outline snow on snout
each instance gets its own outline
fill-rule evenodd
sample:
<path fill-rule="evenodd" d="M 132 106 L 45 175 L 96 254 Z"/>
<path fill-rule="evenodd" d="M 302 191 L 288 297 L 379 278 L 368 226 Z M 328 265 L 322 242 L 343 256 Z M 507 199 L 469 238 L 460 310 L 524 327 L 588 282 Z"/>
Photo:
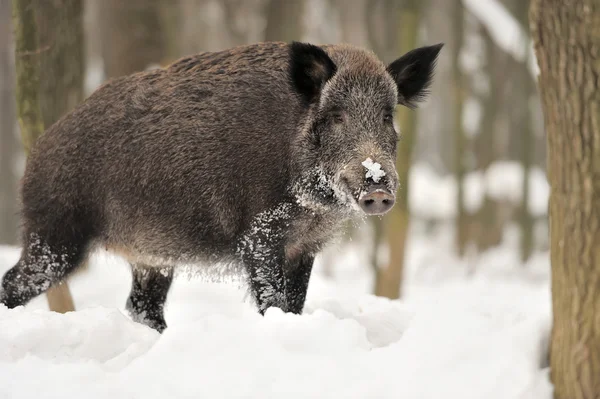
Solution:
<path fill-rule="evenodd" d="M 379 180 L 386 175 L 385 171 L 381 169 L 381 163 L 373 162 L 371 158 L 367 158 L 362 164 L 367 170 L 366 175 L 365 174 L 366 179 L 372 178 L 375 183 L 379 183 Z"/>

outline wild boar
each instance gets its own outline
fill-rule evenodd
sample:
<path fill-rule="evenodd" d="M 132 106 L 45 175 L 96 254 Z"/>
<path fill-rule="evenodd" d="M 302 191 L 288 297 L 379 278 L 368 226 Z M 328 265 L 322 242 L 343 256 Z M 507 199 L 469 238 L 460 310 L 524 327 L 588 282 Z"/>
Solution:
<path fill-rule="evenodd" d="M 415 49 L 386 66 L 372 52 L 347 45 L 326 45 L 268 42 L 182 58 L 166 68 L 139 73 L 109 81 L 39 138 L 28 160 L 21 187 L 23 248 L 19 262 L 3 276 L 0 302 L 11 308 L 24 304 L 76 270 L 94 248 L 102 246 L 123 256 L 132 265 L 133 283 L 127 306 L 134 319 L 162 332 L 166 327 L 163 309 L 176 265 L 232 262 L 241 265 L 260 313 L 276 306 L 287 312 L 302 313 L 314 257 L 347 218 L 383 214 L 393 207 L 398 181 L 395 165 L 398 134 L 393 122 L 396 105 L 414 107 L 428 92 L 441 44 Z"/>

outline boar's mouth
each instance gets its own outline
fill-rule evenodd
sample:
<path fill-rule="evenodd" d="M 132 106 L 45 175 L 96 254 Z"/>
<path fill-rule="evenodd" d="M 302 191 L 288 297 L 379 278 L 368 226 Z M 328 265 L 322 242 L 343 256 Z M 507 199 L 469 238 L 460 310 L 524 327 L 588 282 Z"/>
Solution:
<path fill-rule="evenodd" d="M 335 196 L 338 202 L 342 205 L 349 207 L 355 211 L 360 211 L 360 207 L 358 202 L 360 191 L 359 189 L 352 190 L 349 182 L 347 178 L 338 174 L 334 180 L 332 187 Z"/>
<path fill-rule="evenodd" d="M 320 167 L 308 173 L 293 185 L 292 190 L 296 199 L 301 206 L 314 210 L 328 211 L 332 211 L 336 210 L 344 213 L 361 212 L 358 200 L 360 189 L 353 190 L 348 180 L 339 173 L 333 176 L 326 173 Z"/>
<path fill-rule="evenodd" d="M 297 202 L 302 206 L 313 211 L 330 212 L 338 212 L 349 217 L 353 214 L 365 216 L 386 214 L 395 203 L 395 196 L 386 181 L 378 183 L 362 180 L 358 187 L 349 179 L 344 169 L 333 175 L 327 173 L 321 168 L 314 168 L 293 185 L 292 190 Z"/>

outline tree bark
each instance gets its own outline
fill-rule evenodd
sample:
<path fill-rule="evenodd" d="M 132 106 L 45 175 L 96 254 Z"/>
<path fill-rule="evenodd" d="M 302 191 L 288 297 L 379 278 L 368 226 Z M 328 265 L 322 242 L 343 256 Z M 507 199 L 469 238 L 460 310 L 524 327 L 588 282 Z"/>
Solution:
<path fill-rule="evenodd" d="M 550 208 L 553 326 L 550 348 L 551 375 L 557 399 L 585 399 L 600 398 L 600 164 L 600 5 L 597 0 L 533 0 L 530 12 L 530 24 L 540 70 L 539 83 L 547 133 L 548 155 L 548 174 L 551 187 Z"/>
<path fill-rule="evenodd" d="M 21 156 L 19 143 L 16 136 L 15 95 L 14 81 L 13 40 L 11 32 L 11 3 L 7 1 L 0 1 L 0 72 L 0 122 L 0 244 L 17 244 L 18 219 L 17 194 L 18 180 L 16 170 L 18 158 Z"/>
<path fill-rule="evenodd" d="M 398 148 L 396 167 L 401 186 L 397 194 L 396 204 L 387 219 L 386 228 L 388 246 L 390 253 L 388 265 L 376 274 L 376 295 L 395 299 L 401 297 L 403 277 L 406 243 L 408 233 L 410 216 L 408 199 L 409 185 L 409 174 L 416 134 L 416 112 L 405 107 L 399 107 L 398 112 L 399 125 L 402 129 L 402 133 Z M 398 10 L 400 14 L 396 24 L 399 54 L 403 54 L 417 47 L 420 16 L 420 3 L 416 0 L 411 0 L 404 3 L 403 7 Z"/>

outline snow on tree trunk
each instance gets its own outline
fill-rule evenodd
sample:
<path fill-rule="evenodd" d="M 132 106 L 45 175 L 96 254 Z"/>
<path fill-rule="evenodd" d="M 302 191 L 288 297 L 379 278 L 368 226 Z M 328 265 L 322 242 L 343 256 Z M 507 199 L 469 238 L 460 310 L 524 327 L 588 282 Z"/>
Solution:
<path fill-rule="evenodd" d="M 597 0 L 533 0 L 530 12 L 530 24 L 540 71 L 539 83 L 547 133 L 548 151 L 548 172 L 551 189 L 549 209 L 550 219 L 553 318 L 553 327 L 550 348 L 551 373 L 556 399 L 591 399 L 600 397 L 600 187 L 600 21 L 600 5 Z"/>

